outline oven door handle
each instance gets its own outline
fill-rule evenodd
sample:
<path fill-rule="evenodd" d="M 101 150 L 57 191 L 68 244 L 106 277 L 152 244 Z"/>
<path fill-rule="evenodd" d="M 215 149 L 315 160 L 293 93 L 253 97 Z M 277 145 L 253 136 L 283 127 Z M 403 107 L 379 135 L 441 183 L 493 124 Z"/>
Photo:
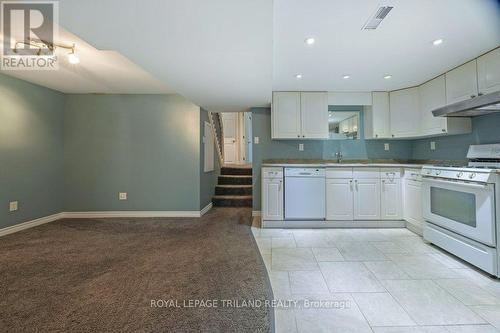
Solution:
<path fill-rule="evenodd" d="M 458 185 L 471 188 L 483 189 L 488 190 L 491 188 L 491 184 L 485 184 L 473 183 L 458 181 L 451 181 L 439 180 L 432 178 L 424 176 L 423 177 L 423 183 L 427 182 L 436 184 L 449 185 Z"/>

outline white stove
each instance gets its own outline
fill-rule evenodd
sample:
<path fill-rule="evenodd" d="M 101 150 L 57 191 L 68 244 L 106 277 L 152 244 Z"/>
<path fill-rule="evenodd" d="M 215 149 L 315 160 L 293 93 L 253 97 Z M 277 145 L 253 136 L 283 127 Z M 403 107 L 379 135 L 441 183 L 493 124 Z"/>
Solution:
<path fill-rule="evenodd" d="M 424 226 L 424 239 L 448 251 L 495 276 L 500 276 L 500 247 L 498 243 L 500 227 L 500 144 L 470 146 L 467 156 L 469 160 L 468 166 L 424 166 L 422 170 L 422 177 L 423 215 L 426 222 Z"/>

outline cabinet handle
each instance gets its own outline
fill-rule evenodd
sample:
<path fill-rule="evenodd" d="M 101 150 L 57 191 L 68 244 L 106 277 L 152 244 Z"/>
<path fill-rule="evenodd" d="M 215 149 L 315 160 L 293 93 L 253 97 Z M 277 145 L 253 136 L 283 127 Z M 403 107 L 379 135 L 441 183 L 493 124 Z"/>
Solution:
<path fill-rule="evenodd" d="M 376 134 L 375 137 L 378 138 L 378 134 Z"/>
<path fill-rule="evenodd" d="M 350 189 L 352 193 L 353 190 L 353 181 L 351 180 L 349 181 L 350 185 Z"/>
<path fill-rule="evenodd" d="M 305 135 L 303 135 L 303 138 L 305 138 Z"/>
<path fill-rule="evenodd" d="M 485 94 L 481 93 L 478 93 L 478 96 L 483 96 Z"/>
<path fill-rule="evenodd" d="M 355 188 L 357 192 L 358 190 L 358 180 L 355 180 Z"/>
<path fill-rule="evenodd" d="M 446 132 L 446 129 L 442 129 L 442 132 Z"/>
<path fill-rule="evenodd" d="M 393 135 L 392 133 L 392 137 L 395 137 L 394 133 Z"/>
<path fill-rule="evenodd" d="M 385 180 L 382 180 L 382 191 L 385 191 Z"/>
<path fill-rule="evenodd" d="M 300 138 L 300 135 L 298 135 L 296 136 Z"/>
<path fill-rule="evenodd" d="M 471 99 L 476 97 L 476 95 L 471 95 L 470 97 Z"/>
<path fill-rule="evenodd" d="M 281 191 L 282 186 L 282 182 L 280 179 L 279 184 L 279 191 Z"/>

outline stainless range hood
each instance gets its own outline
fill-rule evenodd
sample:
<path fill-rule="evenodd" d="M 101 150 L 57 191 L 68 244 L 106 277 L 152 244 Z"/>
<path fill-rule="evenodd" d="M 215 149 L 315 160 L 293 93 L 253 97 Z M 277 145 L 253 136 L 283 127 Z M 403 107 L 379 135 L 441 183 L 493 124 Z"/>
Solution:
<path fill-rule="evenodd" d="M 445 106 L 432 111 L 433 115 L 436 117 L 440 116 L 445 117 L 471 117 L 483 115 L 495 112 L 500 112 L 500 91 L 491 93 L 475 97 L 470 99 Z"/>

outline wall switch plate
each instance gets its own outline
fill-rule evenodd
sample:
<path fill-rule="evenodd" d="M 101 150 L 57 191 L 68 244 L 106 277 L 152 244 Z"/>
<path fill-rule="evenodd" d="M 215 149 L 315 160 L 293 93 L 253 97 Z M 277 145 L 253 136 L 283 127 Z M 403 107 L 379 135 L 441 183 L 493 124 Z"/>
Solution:
<path fill-rule="evenodd" d="M 17 211 L 18 209 L 18 201 L 12 201 L 14 202 L 10 202 L 9 205 L 9 210 L 10 212 Z"/>
<path fill-rule="evenodd" d="M 120 192 L 119 195 L 119 200 L 127 200 L 127 193 L 125 192 Z"/>
<path fill-rule="evenodd" d="M 300 151 L 304 151 L 304 144 L 299 144 L 299 148 L 298 146 L 299 150 Z"/>
<path fill-rule="evenodd" d="M 431 143 L 430 141 L 430 149 L 432 150 L 436 150 L 436 144 L 433 140 Z"/>
<path fill-rule="evenodd" d="M 254 137 L 254 144 L 259 144 L 259 137 Z"/>
<path fill-rule="evenodd" d="M 390 144 L 388 143 L 384 143 L 384 149 L 385 151 L 389 151 L 390 149 Z"/>

